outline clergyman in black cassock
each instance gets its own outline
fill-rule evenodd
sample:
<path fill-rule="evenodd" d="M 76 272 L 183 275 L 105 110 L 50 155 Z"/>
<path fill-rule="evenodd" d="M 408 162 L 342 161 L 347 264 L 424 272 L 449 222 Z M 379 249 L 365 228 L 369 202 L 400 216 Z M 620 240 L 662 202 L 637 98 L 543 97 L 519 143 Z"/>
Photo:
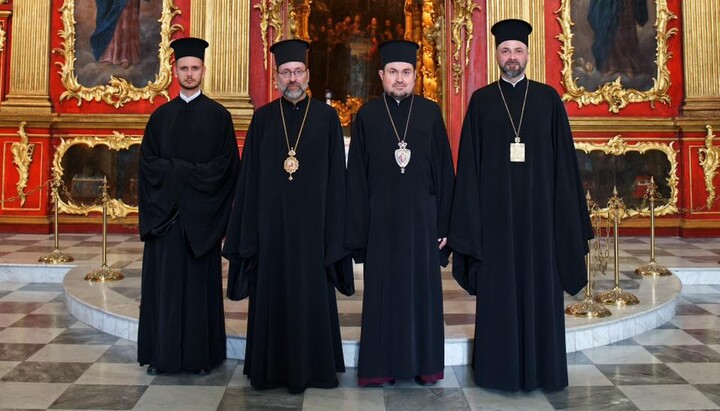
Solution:
<path fill-rule="evenodd" d="M 448 228 L 454 176 L 451 152 L 441 112 L 434 102 L 413 94 L 417 44 L 406 41 L 393 41 L 381 44 L 381 76 L 385 94 L 361 107 L 353 123 L 348 162 L 348 223 L 345 244 L 353 253 L 356 262 L 364 264 L 364 293 L 358 369 L 358 381 L 361 386 L 374 386 L 394 383 L 395 379 L 414 378 L 421 385 L 432 384 L 443 377 L 444 361 L 444 325 L 440 265 L 447 262 L 445 242 Z"/>
<path fill-rule="evenodd" d="M 222 363 L 226 356 L 226 340 L 224 318 L 221 264 L 221 244 L 230 214 L 238 171 L 239 155 L 231 115 L 224 107 L 201 93 L 200 86 L 205 70 L 202 58 L 207 43 L 201 39 L 187 38 L 172 42 L 175 53 L 175 72 L 181 87 L 180 96 L 161 106 L 152 114 L 146 127 L 140 150 L 139 193 L 139 213 L 140 235 L 144 243 L 138 342 L 138 360 L 141 365 L 149 364 L 148 373 L 191 371 L 203 374 Z"/>
<path fill-rule="evenodd" d="M 344 141 L 338 116 L 333 108 L 308 96 L 307 43 L 300 40 L 286 40 L 271 47 L 277 67 L 276 81 L 282 96 L 255 111 L 245 140 L 238 188 L 223 253 L 229 260 L 228 297 L 236 301 L 249 296 L 249 305 L 244 370 L 254 388 L 267 389 L 284 386 L 292 393 L 302 393 L 307 387 L 332 388 L 338 385 L 337 373 L 345 370 L 334 286 L 348 296 L 354 292 L 351 257 L 343 247 L 345 216 L 345 160 Z"/>
<path fill-rule="evenodd" d="M 510 391 L 543 389 L 558 390 L 568 385 L 563 304 L 563 290 L 574 295 L 586 284 L 584 257 L 592 233 L 567 115 L 560 97 L 552 87 L 526 79 L 524 72 L 528 59 L 527 39 L 531 29 L 528 23 L 518 20 L 505 20 L 492 27 L 496 42 L 496 58 L 501 68 L 503 78 L 476 91 L 471 97 L 462 130 L 448 244 L 453 252 L 453 274 L 461 286 L 476 297 L 476 321 L 473 352 L 474 380 L 479 386 Z"/>

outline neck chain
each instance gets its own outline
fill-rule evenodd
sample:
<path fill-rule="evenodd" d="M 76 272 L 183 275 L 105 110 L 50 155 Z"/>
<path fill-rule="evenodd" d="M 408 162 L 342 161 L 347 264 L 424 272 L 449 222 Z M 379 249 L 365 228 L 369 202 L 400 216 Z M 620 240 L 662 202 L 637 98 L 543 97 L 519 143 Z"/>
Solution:
<path fill-rule="evenodd" d="M 398 141 L 398 149 L 395 150 L 395 156 L 396 162 L 400 168 L 403 175 L 410 160 L 411 154 L 411 150 L 407 149 L 406 137 L 409 125 L 414 99 L 414 95 L 413 93 L 411 100 L 407 118 L 405 128 L 402 139 L 400 137 L 388 107 L 387 98 L 387 94 L 382 97 L 394 132 Z"/>
<path fill-rule="evenodd" d="M 497 84 L 505 107 L 513 129 L 515 136 L 514 143 L 520 143 L 520 135 L 519 135 L 523 120 L 529 86 L 529 79 L 527 82 L 521 111 L 521 115 L 519 121 L 518 127 L 516 128 L 505 98 L 500 84 L 500 79 Z"/>
<path fill-rule="evenodd" d="M 295 156 L 296 152 L 308 113 L 310 104 L 311 102 L 308 100 L 301 125 L 294 146 L 290 146 L 282 102 L 282 96 L 279 100 L 282 123 L 288 152 L 288 156 L 284 161 L 284 169 L 289 175 L 289 181 L 293 180 L 292 174 L 296 172 L 299 168 L 299 161 Z"/>

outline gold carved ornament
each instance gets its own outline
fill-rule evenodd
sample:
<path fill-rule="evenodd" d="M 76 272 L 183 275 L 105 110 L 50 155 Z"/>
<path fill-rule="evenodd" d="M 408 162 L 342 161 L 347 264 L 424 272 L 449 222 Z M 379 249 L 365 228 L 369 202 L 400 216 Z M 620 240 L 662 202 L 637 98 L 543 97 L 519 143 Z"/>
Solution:
<path fill-rule="evenodd" d="M 337 112 L 342 126 L 349 126 L 351 122 L 353 116 L 360 108 L 363 105 L 364 101 L 362 98 L 356 97 L 348 97 L 345 102 L 338 100 L 331 100 L 331 105 Z"/>
<path fill-rule="evenodd" d="M 677 33 L 677 28 L 668 29 L 667 25 L 669 21 L 678 17 L 669 11 L 666 0 L 655 0 L 657 17 L 655 22 L 657 47 L 656 51 L 657 77 L 653 79 L 654 86 L 649 91 L 641 91 L 623 88 L 619 75 L 615 81 L 606 83 L 595 91 L 591 92 L 576 84 L 576 80 L 573 76 L 574 48 L 572 44 L 572 34 L 571 4 L 572 0 L 561 0 L 561 7 L 554 13 L 560 16 L 556 18 L 563 31 L 555 37 L 560 40 L 562 44 L 559 55 L 563 63 L 562 76 L 562 83 L 565 89 L 562 101 L 576 101 L 579 107 L 590 104 L 596 105 L 606 102 L 610 112 L 617 113 L 631 103 L 643 102 L 647 101 L 653 109 L 655 102 L 670 104 L 670 97 L 666 94 L 671 84 L 670 75 L 667 64 L 672 55 L 668 50 L 668 40 Z"/>
<path fill-rule="evenodd" d="M 162 96 L 169 100 L 168 88 L 172 81 L 172 75 L 170 39 L 173 33 L 182 30 L 182 26 L 171 24 L 173 18 L 181 12 L 172 0 L 163 0 L 163 10 L 159 20 L 161 28 L 161 40 L 159 46 L 159 69 L 154 82 L 148 81 L 147 86 L 139 88 L 122 78 L 111 76 L 109 83 L 105 85 L 86 87 L 80 84 L 74 70 L 75 58 L 75 25 L 74 10 L 75 0 L 66 0 L 60 9 L 63 25 L 63 29 L 59 31 L 59 36 L 64 40 L 61 44 L 62 48 L 57 48 L 52 51 L 64 56 L 64 62 L 55 62 L 60 68 L 59 74 L 66 90 L 60 95 L 60 102 L 76 97 L 79 106 L 85 101 L 102 101 L 116 108 L 122 107 L 130 101 L 148 100 L 152 102 L 156 96 Z"/>
<path fill-rule="evenodd" d="M 62 180 L 64 170 L 62 166 L 62 161 L 63 157 L 69 148 L 75 145 L 85 145 L 91 148 L 97 145 L 104 145 L 108 147 L 112 150 L 120 150 L 127 149 L 132 145 L 140 144 L 142 140 L 142 136 L 128 136 L 113 130 L 113 135 L 107 136 L 84 136 L 66 139 L 61 139 L 61 143 L 57 146 L 53 162 L 54 183 L 61 187 L 64 184 Z M 58 206 L 60 211 L 69 214 L 78 214 L 87 215 L 91 212 L 102 212 L 102 204 L 96 204 L 89 205 L 81 204 L 77 204 L 63 200 L 62 196 L 58 196 Z M 107 203 L 107 214 L 113 218 L 124 217 L 133 212 L 138 212 L 138 207 L 134 206 L 128 205 L 121 200 L 112 198 Z"/>
<path fill-rule="evenodd" d="M 461 51 L 464 47 L 465 57 L 464 67 L 467 67 L 469 63 L 469 54 L 473 36 L 474 25 L 472 21 L 472 13 L 476 10 L 480 10 L 481 7 L 472 0 L 453 0 L 453 5 L 454 17 L 451 24 L 452 45 L 453 49 L 452 53 L 454 61 L 452 66 L 453 82 L 456 95 L 459 93 L 463 74 L 463 65 L 459 62 L 461 55 Z M 463 32 L 465 32 L 465 40 L 463 43 Z"/>
<path fill-rule="evenodd" d="M 720 148 L 713 145 L 714 136 L 712 127 L 710 125 L 706 125 L 707 133 L 705 139 L 705 148 L 700 148 L 698 151 L 699 162 L 703 169 L 707 194 L 706 207 L 710 209 L 716 197 L 715 188 L 713 182 L 714 179 L 717 174 L 717 170 L 720 165 Z"/>
<path fill-rule="evenodd" d="M 438 67 L 442 65 L 441 59 L 442 37 L 443 29 L 442 18 L 437 16 L 443 14 L 441 9 L 436 10 L 442 6 L 437 6 L 435 0 L 424 0 L 422 10 L 422 29 L 423 35 L 420 43 L 422 64 L 421 69 L 423 88 L 423 95 L 427 98 L 438 103 L 441 94 L 440 85 L 438 81 L 439 73 Z"/>
<path fill-rule="evenodd" d="M 283 0 L 261 0 L 252 7 L 258 9 L 261 15 L 260 18 L 260 24 L 261 36 L 263 44 L 263 48 L 264 68 L 267 69 L 268 65 L 268 60 L 267 56 L 268 48 L 268 43 L 267 38 L 268 34 L 268 30 L 271 26 L 274 29 L 275 35 L 272 42 L 273 44 L 281 39 L 283 34 L 284 26 L 280 13 Z"/>
<path fill-rule="evenodd" d="M 19 176 L 16 186 L 21 208 L 25 204 L 26 196 L 25 189 L 27 185 L 29 174 L 29 169 L 33 159 L 35 144 L 29 143 L 29 139 L 25 129 L 27 122 L 23 121 L 19 125 L 18 135 L 20 136 L 20 142 L 14 142 L 11 147 L 11 151 L 13 155 L 13 162 L 17 168 Z"/>
<path fill-rule="evenodd" d="M 594 151 L 601 151 L 607 155 L 620 156 L 624 155 L 628 152 L 637 152 L 642 154 L 650 150 L 657 150 L 666 154 L 670 167 L 668 182 L 670 190 L 670 197 L 665 205 L 655 208 L 655 215 L 658 216 L 680 213 L 677 205 L 679 193 L 678 192 L 678 184 L 679 180 L 677 176 L 678 162 L 677 160 L 678 150 L 673 148 L 674 142 L 668 144 L 656 142 L 628 144 L 620 135 L 616 135 L 605 143 L 598 144 L 594 143 L 578 142 L 574 143 L 576 150 L 580 150 L 587 153 Z M 637 209 L 626 209 L 625 217 L 644 216 L 649 216 L 650 212 L 649 207 Z M 610 215 L 610 209 L 606 207 L 598 210 L 597 215 L 607 219 Z"/>
<path fill-rule="evenodd" d="M 309 36 L 309 17 L 312 0 L 296 0 L 293 2 L 289 0 L 288 4 L 290 20 L 290 25 L 289 29 L 291 37 L 301 39 L 310 42 L 311 40 Z"/>
<path fill-rule="evenodd" d="M 4 25 L 0 24 L 0 53 L 2 53 L 3 52 L 6 40 L 6 33 L 3 28 L 3 26 Z"/>

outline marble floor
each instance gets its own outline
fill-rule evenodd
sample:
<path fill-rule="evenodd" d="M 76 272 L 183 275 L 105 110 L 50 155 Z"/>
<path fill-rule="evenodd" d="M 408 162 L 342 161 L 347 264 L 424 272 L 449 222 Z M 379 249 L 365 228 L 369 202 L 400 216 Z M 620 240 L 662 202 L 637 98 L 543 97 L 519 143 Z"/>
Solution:
<path fill-rule="evenodd" d="M 333 390 L 308 390 L 302 395 L 290 395 L 284 390 L 258 391 L 251 388 L 242 373 L 242 361 L 230 360 L 207 376 L 188 374 L 148 376 L 136 362 L 135 343 L 91 328 L 71 315 L 65 304 L 65 291 L 62 283 L 32 282 L 0 282 L 0 410 L 18 409 L 109 410 L 511 410 L 697 410 L 720 409 L 720 284 L 683 285 L 674 318 L 657 328 L 605 346 L 568 353 L 570 387 L 559 392 L 503 393 L 474 387 L 469 366 L 446 367 L 444 380 L 434 387 L 421 387 L 410 381 L 402 381 L 390 388 L 362 389 L 357 387 L 354 368 L 339 376 L 341 387 Z M 720 239 L 660 239 L 656 253 L 658 262 L 673 267 L 716 269 L 720 258 Z M 0 234 L 0 263 L 29 263 L 52 249 L 52 239 L 46 236 Z M 139 244 L 133 238 L 110 236 L 108 263 L 131 273 L 139 268 Z M 99 237 L 90 235 L 73 235 L 62 242 L 79 262 L 99 263 Z M 626 239 L 621 256 L 621 265 L 632 266 L 643 263 L 647 257 L 647 238 Z M 642 280 L 623 270 L 627 285 Z M 344 324 L 352 327 L 352 318 L 347 317 Z"/>

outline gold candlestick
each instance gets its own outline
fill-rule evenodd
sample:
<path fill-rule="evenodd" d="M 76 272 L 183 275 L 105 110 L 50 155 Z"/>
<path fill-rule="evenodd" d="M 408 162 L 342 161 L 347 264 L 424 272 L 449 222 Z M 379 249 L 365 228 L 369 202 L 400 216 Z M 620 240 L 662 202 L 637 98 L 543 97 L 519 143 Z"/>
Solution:
<path fill-rule="evenodd" d="M 612 315 L 609 309 L 593 300 L 593 284 L 592 259 L 591 257 L 592 251 L 591 239 L 589 242 L 589 251 L 585 258 L 587 274 L 587 284 L 585 288 L 584 297 L 582 301 L 568 305 L 565 310 L 566 315 L 589 318 L 602 318 Z M 591 216 L 597 210 L 597 206 L 591 199 L 589 190 L 586 195 L 586 203 Z"/>
<path fill-rule="evenodd" d="M 634 270 L 636 274 L 646 276 L 669 276 L 673 274 L 669 269 L 656 263 L 655 258 L 655 200 L 658 194 L 657 190 L 657 186 L 654 182 L 654 177 L 651 177 L 651 181 L 646 193 L 646 198 L 649 198 L 650 203 L 651 241 L 651 257 L 649 263 L 638 267 Z"/>
<path fill-rule="evenodd" d="M 102 262 L 100 268 L 87 274 L 84 279 L 91 282 L 100 281 L 100 282 L 122 280 L 124 276 L 121 271 L 109 268 L 107 264 L 107 204 L 109 200 L 107 181 L 106 176 L 103 181 L 102 192 L 102 234 Z"/>
<path fill-rule="evenodd" d="M 624 212 L 624 202 L 618 197 L 618 193 L 616 187 L 614 187 L 613 196 L 609 201 L 608 207 L 614 212 L 607 217 L 613 216 L 614 240 L 614 289 L 598 294 L 594 299 L 596 302 L 608 305 L 622 306 L 639 304 L 639 299 L 633 294 L 624 290 L 620 286 L 619 259 L 619 235 L 618 230 L 621 208 Z"/>
<path fill-rule="evenodd" d="M 58 222 L 59 208 L 59 195 L 58 190 L 61 183 L 59 179 L 52 182 L 52 193 L 54 201 L 54 249 L 49 255 L 41 256 L 38 260 L 39 262 L 49 264 L 58 264 L 75 261 L 73 257 L 67 254 L 62 253 L 59 249 L 59 226 Z"/>

